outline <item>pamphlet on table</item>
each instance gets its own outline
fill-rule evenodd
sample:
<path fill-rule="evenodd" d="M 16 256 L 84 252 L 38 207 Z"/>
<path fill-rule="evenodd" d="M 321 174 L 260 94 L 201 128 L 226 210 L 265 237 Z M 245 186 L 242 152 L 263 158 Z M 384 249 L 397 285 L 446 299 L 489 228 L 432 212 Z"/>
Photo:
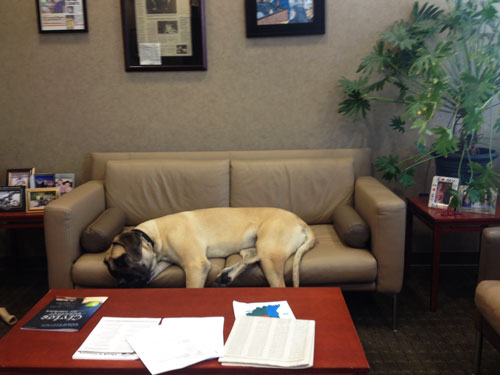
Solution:
<path fill-rule="evenodd" d="M 28 322 L 20 329 L 35 330 L 63 331 L 70 332 L 79 331 L 90 318 L 102 305 L 106 301 L 107 297 L 66 297 L 59 296 L 55 298 Z"/>
<path fill-rule="evenodd" d="M 266 302 L 248 303 L 244 303 L 236 301 L 233 301 L 233 308 L 235 317 L 242 316 L 254 316 L 269 317 L 291 319 L 296 319 L 287 301 Z"/>

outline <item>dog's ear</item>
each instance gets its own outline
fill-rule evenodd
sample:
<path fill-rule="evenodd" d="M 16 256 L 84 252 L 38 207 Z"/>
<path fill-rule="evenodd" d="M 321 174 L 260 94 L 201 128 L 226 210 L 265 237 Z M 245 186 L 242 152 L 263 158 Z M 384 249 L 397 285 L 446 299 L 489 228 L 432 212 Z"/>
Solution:
<path fill-rule="evenodd" d="M 118 243 L 123 246 L 129 256 L 135 261 L 139 261 L 142 257 L 142 249 L 141 251 L 142 243 L 142 239 L 140 233 L 132 231 L 123 232 L 119 237 Z M 118 258 L 119 260 L 123 255 Z"/>

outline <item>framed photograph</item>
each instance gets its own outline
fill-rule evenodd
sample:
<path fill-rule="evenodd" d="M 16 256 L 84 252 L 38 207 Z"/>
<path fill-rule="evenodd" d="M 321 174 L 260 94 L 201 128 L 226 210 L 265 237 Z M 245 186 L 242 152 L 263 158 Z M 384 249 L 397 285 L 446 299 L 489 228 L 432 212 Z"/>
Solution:
<path fill-rule="evenodd" d="M 59 189 L 54 187 L 55 188 L 32 188 L 26 189 L 26 212 L 36 212 L 44 210 L 47 205 L 52 201 L 60 197 L 60 193 Z"/>
<path fill-rule="evenodd" d="M 0 212 L 15 211 L 25 211 L 25 187 L 21 186 L 10 186 L 8 187 L 0 187 Z"/>
<path fill-rule="evenodd" d="M 490 197 L 485 196 L 483 200 L 478 202 L 473 203 L 467 193 L 468 185 L 460 185 L 458 192 L 460 200 L 460 207 L 459 211 L 468 212 L 487 214 L 493 215 L 496 213 L 497 195 L 497 191 L 490 189 Z"/>
<path fill-rule="evenodd" d="M 245 0 L 246 32 L 248 37 L 290 36 L 295 35 L 325 34 L 325 0 Z"/>
<path fill-rule="evenodd" d="M 451 190 L 458 190 L 459 184 L 459 179 L 457 178 L 446 177 L 438 176 L 434 176 L 433 179 L 429 198 L 428 207 L 443 209 L 447 209 L 449 205 L 450 201 L 452 197 Z"/>
<path fill-rule="evenodd" d="M 81 32 L 88 32 L 86 4 L 86 0 L 35 0 L 37 7 L 39 32 L 42 33 Z"/>
<path fill-rule="evenodd" d="M 125 62 L 125 70 L 131 72 L 136 71 L 207 70 L 204 9 L 204 0 L 121 0 L 122 22 Z"/>
<path fill-rule="evenodd" d="M 30 187 L 30 180 L 32 176 L 35 172 L 35 168 L 26 168 L 22 169 L 7 169 L 7 177 L 6 186 L 19 186 Z"/>
<path fill-rule="evenodd" d="M 73 173 L 56 173 L 55 176 L 55 186 L 59 188 L 61 195 L 63 195 L 71 191 L 75 186 L 75 174 Z"/>
<path fill-rule="evenodd" d="M 34 176 L 34 186 L 30 186 L 30 187 L 37 188 L 51 188 L 55 187 L 55 178 L 54 174 L 44 173 L 36 173 Z"/>

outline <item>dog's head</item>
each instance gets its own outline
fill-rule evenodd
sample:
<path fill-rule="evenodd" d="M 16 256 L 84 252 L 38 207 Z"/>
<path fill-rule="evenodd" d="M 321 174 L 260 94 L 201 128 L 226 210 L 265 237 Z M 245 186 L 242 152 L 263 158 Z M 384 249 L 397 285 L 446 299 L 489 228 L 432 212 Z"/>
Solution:
<path fill-rule="evenodd" d="M 114 239 L 111 246 L 107 251 L 105 257 L 104 262 L 112 276 L 118 281 L 120 287 L 134 288 L 144 286 L 151 280 L 154 275 L 153 271 L 156 261 L 152 246 L 152 241 L 142 231 L 133 230 L 131 231 L 123 232 Z"/>

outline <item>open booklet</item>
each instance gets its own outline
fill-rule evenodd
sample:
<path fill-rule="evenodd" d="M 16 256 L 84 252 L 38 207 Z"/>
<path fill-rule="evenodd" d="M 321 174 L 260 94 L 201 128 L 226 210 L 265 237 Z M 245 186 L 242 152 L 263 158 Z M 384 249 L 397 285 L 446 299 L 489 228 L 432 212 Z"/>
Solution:
<path fill-rule="evenodd" d="M 223 365 L 265 367 L 294 368 L 305 368 L 313 366 L 314 358 L 315 320 L 278 319 L 259 317 L 241 316 L 236 319 L 224 348 L 224 355 L 218 359 Z"/>

